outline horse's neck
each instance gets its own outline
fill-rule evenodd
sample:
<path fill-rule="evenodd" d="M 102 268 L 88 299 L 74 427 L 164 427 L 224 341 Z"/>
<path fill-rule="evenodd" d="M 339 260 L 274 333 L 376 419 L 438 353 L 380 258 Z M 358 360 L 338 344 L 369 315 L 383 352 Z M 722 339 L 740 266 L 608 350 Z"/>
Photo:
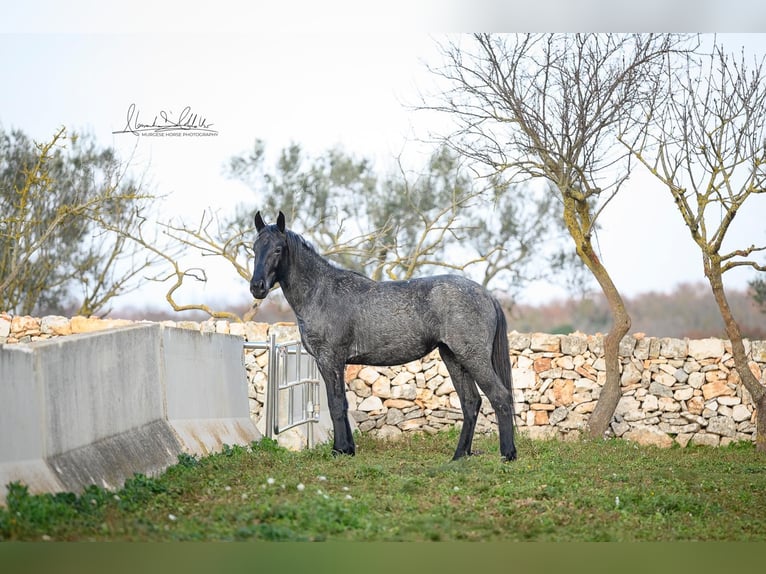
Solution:
<path fill-rule="evenodd" d="M 318 254 L 302 247 L 303 252 L 294 255 L 285 275 L 280 282 L 285 297 L 293 310 L 297 315 L 301 314 L 305 306 L 310 303 L 311 298 L 317 291 L 317 284 L 329 274 L 339 271 Z"/>

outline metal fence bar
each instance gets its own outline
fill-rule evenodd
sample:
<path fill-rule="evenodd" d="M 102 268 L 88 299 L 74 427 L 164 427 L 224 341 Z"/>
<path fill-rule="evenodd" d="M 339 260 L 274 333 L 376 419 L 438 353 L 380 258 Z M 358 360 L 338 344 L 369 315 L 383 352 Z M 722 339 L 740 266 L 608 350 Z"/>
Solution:
<path fill-rule="evenodd" d="M 306 424 L 307 440 L 309 448 L 313 447 L 314 434 L 313 424 L 319 422 L 320 410 L 320 378 L 317 366 L 312 357 L 308 355 L 299 340 L 277 343 L 275 334 L 272 334 L 268 342 L 244 342 L 244 349 L 268 349 L 268 361 L 267 388 L 265 403 L 265 419 L 266 437 L 272 438 L 284 431 Z M 287 425 L 281 425 L 279 419 L 281 392 L 287 392 Z M 300 414 L 296 417 L 296 404 L 299 400 Z M 291 370 L 294 371 L 294 378 L 289 380 Z"/>

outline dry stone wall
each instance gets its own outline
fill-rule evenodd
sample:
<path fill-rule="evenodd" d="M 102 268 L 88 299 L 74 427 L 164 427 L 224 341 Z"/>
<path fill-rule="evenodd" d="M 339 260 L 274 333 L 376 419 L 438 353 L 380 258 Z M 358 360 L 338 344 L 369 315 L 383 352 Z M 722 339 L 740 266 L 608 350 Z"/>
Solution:
<path fill-rule="evenodd" d="M 662 446 L 697 444 L 716 446 L 738 441 L 754 441 L 755 415 L 749 393 L 740 385 L 728 341 L 716 339 L 698 340 L 648 337 L 639 334 L 626 336 L 620 345 L 622 396 L 609 430 L 611 435 L 646 444 Z M 577 333 L 566 335 L 510 333 L 509 340 L 518 431 L 535 438 L 577 438 L 582 432 L 605 380 L 602 336 Z M 436 351 L 421 359 L 398 367 L 348 366 L 345 373 L 349 413 L 360 430 L 384 438 L 395 438 L 407 432 L 433 433 L 462 422 L 460 403 L 447 371 Z M 128 321 L 54 317 L 14 317 L 0 313 L 0 344 L 36 340 L 132 324 Z M 299 332 L 294 324 L 232 323 L 221 320 L 168 322 L 164 325 L 242 336 L 246 341 L 265 341 L 274 332 L 278 341 L 297 340 Z M 269 354 L 264 350 L 248 350 L 244 357 L 249 384 L 250 413 L 256 422 L 263 416 Z M 750 368 L 761 384 L 766 384 L 766 341 L 746 341 Z M 487 400 L 483 399 L 476 432 L 491 432 L 496 429 L 494 411 Z"/>

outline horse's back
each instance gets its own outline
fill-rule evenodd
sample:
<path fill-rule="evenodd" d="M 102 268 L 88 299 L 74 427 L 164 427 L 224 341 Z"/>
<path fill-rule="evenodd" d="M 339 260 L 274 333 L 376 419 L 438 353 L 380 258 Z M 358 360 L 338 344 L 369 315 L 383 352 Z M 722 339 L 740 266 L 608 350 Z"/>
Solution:
<path fill-rule="evenodd" d="M 457 275 L 440 275 L 403 281 L 368 283 L 354 296 L 349 293 L 344 305 L 348 313 L 343 314 L 352 320 L 348 326 L 353 332 L 350 337 L 352 346 L 348 361 L 369 364 L 402 364 L 421 357 L 441 345 L 457 347 L 486 342 L 494 336 L 496 321 L 494 304 L 488 292 L 477 283 Z"/>
<path fill-rule="evenodd" d="M 402 281 L 392 281 L 378 282 L 368 287 L 361 293 L 357 303 L 363 315 L 374 315 L 379 319 L 385 321 L 385 317 L 411 317 L 432 325 L 449 322 L 453 319 L 468 320 L 473 315 L 492 312 L 494 306 L 490 294 L 479 284 L 469 279 L 455 275 L 439 275 Z"/>

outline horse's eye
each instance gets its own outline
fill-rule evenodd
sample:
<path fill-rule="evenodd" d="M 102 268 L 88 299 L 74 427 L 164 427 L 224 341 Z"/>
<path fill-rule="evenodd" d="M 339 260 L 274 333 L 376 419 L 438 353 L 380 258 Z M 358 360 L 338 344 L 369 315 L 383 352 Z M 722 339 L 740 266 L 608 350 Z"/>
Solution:
<path fill-rule="evenodd" d="M 275 255 L 280 256 L 281 256 L 282 252 L 282 247 L 276 247 L 274 251 Z"/>

